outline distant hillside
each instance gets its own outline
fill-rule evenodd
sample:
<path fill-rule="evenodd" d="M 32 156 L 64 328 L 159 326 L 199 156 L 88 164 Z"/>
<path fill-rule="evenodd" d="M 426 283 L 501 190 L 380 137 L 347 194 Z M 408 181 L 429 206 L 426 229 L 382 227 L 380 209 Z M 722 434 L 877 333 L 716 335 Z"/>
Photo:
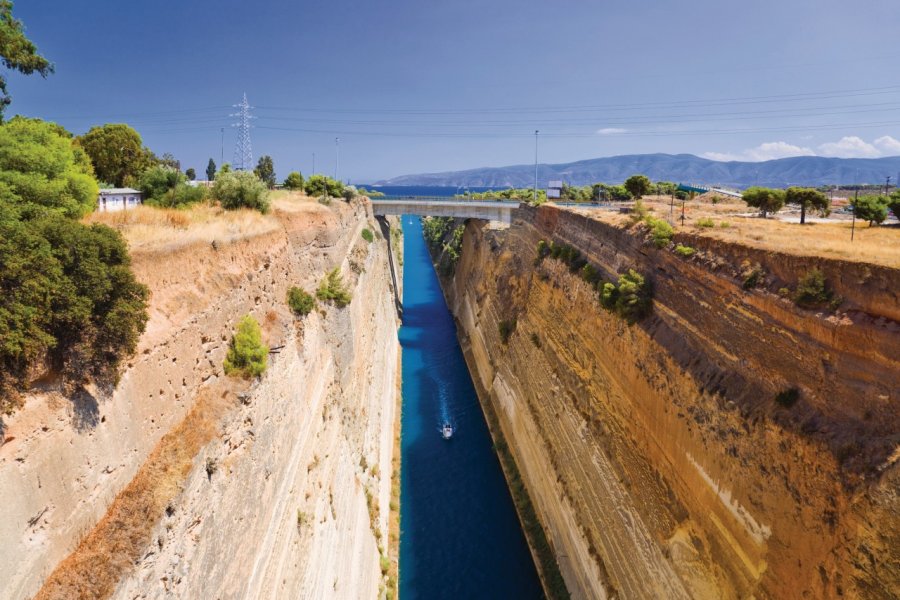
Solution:
<path fill-rule="evenodd" d="M 780 159 L 761 162 L 715 161 L 688 154 L 641 154 L 598 158 L 563 164 L 538 164 L 538 185 L 544 187 L 551 180 L 562 180 L 571 185 L 584 185 L 597 182 L 620 183 L 632 174 L 642 173 L 654 180 L 664 180 L 687 183 L 706 184 L 743 188 L 753 185 L 777 186 L 870 183 L 882 182 L 889 174 L 894 182 L 900 173 L 900 156 L 872 159 L 850 159 L 807 156 Z M 534 165 L 515 165 L 503 167 L 482 168 L 451 172 L 399 176 L 377 182 L 382 185 L 500 187 L 530 187 L 534 182 Z"/>

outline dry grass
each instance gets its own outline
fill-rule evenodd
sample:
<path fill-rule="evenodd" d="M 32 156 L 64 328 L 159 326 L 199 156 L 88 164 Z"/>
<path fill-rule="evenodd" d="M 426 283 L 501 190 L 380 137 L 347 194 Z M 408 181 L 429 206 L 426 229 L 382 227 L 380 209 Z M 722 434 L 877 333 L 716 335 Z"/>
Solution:
<path fill-rule="evenodd" d="M 208 242 L 229 242 L 270 232 L 278 227 L 277 218 L 247 209 L 228 211 L 216 206 L 202 204 L 186 209 L 168 209 L 145 206 L 118 212 L 94 213 L 85 218 L 84 223 L 101 223 L 121 231 L 133 251 L 166 249 L 170 250 L 199 241 Z"/>
<path fill-rule="evenodd" d="M 57 566 L 37 595 L 36 600 L 100 599 L 110 596 L 123 576 L 131 571 L 150 543 L 153 530 L 171 501 L 181 492 L 184 482 L 191 470 L 194 456 L 217 435 L 220 420 L 233 403 L 230 393 L 224 388 L 217 393 L 208 390 L 198 398 L 191 410 L 180 424 L 162 438 L 132 481 L 118 495 L 103 518 L 71 554 Z"/>
<path fill-rule="evenodd" d="M 865 222 L 857 221 L 854 239 L 851 243 L 851 222 L 846 215 L 835 215 L 826 222 L 809 223 L 802 225 L 773 218 L 761 219 L 740 200 L 731 199 L 715 204 L 695 200 L 685 204 L 685 223 L 681 226 L 681 203 L 677 200 L 672 211 L 668 200 L 645 196 L 644 203 L 655 217 L 667 219 L 673 215 L 676 231 L 686 231 L 703 236 L 756 248 L 803 256 L 818 256 L 848 261 L 868 263 L 900 268 L 900 227 L 888 225 L 870 228 Z M 624 227 L 629 221 L 629 216 L 612 212 L 591 210 L 584 213 L 605 222 Z M 716 226 L 709 228 L 698 227 L 697 222 L 703 218 L 711 218 Z"/>

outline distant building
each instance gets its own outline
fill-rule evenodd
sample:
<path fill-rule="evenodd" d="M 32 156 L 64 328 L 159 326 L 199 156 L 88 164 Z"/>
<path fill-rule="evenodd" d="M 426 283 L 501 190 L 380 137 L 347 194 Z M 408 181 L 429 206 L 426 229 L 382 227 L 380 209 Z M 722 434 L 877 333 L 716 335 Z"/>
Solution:
<path fill-rule="evenodd" d="M 561 197 L 561 191 L 563 187 L 563 182 L 560 180 L 554 180 L 549 182 L 547 190 L 547 198 L 552 199 L 557 199 Z"/>
<path fill-rule="evenodd" d="M 142 203 L 142 192 L 131 188 L 108 188 L 110 189 L 100 189 L 99 194 L 97 212 L 108 212 L 124 210 L 138 206 Z"/>

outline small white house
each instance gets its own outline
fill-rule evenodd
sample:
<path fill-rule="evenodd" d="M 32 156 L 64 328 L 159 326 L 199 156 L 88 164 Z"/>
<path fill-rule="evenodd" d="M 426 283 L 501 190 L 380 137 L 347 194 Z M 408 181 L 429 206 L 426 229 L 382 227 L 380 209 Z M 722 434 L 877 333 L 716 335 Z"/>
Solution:
<path fill-rule="evenodd" d="M 99 190 L 99 195 L 97 212 L 108 212 L 124 210 L 138 206 L 142 203 L 142 192 L 131 188 L 110 188 Z"/>

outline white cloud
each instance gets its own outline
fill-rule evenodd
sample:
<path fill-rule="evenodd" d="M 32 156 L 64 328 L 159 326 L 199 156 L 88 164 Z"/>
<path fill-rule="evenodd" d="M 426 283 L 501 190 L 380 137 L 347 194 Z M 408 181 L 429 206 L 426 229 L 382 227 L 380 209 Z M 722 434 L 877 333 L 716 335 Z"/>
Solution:
<path fill-rule="evenodd" d="M 873 144 L 886 155 L 900 155 L 900 141 L 899 141 L 891 136 L 885 135 L 874 140 Z"/>
<path fill-rule="evenodd" d="M 857 136 L 846 136 L 835 142 L 830 142 L 819 145 L 818 149 L 821 155 L 825 156 L 847 158 L 874 158 L 879 157 L 881 153 L 878 148 Z"/>
<path fill-rule="evenodd" d="M 837 141 L 822 143 L 814 149 L 809 147 L 796 145 L 783 141 L 767 142 L 755 147 L 736 153 L 706 152 L 701 155 L 709 159 L 719 161 L 742 161 L 757 162 L 797 156 L 819 156 L 849 158 L 874 158 L 900 155 L 900 140 L 888 135 L 883 135 L 870 143 L 857 136 L 846 136 Z"/>
<path fill-rule="evenodd" d="M 610 128 L 602 128 L 595 132 L 599 135 L 613 135 L 626 133 L 629 130 L 622 128 L 608 127 Z"/>
<path fill-rule="evenodd" d="M 796 156 L 815 155 L 815 152 L 811 148 L 798 146 L 782 141 L 767 142 L 755 147 L 736 154 L 730 153 L 707 152 L 702 155 L 712 160 L 723 161 L 743 161 L 756 162 Z"/>

